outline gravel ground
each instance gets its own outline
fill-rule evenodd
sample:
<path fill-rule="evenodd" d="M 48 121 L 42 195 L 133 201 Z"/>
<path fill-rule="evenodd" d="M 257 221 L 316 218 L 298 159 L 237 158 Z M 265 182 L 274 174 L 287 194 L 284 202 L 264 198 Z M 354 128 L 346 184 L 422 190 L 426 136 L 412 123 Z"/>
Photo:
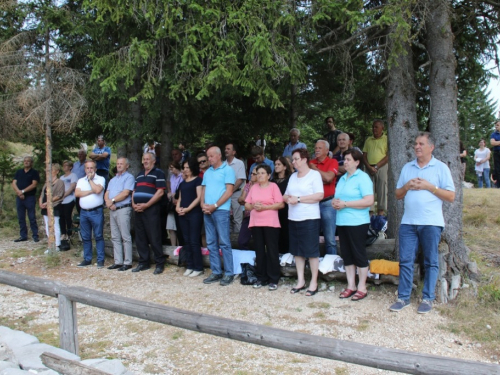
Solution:
<path fill-rule="evenodd" d="M 61 254 L 61 264 L 55 268 L 46 268 L 43 255 L 32 255 L 32 251 L 46 245 L 31 242 L 13 243 L 11 239 L 0 239 L 0 266 L 4 270 L 60 281 L 70 285 L 76 285 L 197 312 L 310 334 L 404 350 L 486 362 L 491 360 L 486 350 L 466 337 L 440 329 L 451 322 L 436 309 L 426 315 L 416 314 L 418 300 L 414 299 L 411 306 L 399 313 L 391 313 L 387 308 L 395 299 L 396 285 L 370 286 L 369 297 L 359 302 L 338 299 L 338 294 L 346 285 L 338 282 L 331 292 L 323 282 L 323 291 L 312 297 L 306 297 L 303 293 L 292 296 L 289 292 L 295 280 L 281 279 L 278 290 L 272 292 L 264 288 L 256 290 L 237 281 L 228 287 L 202 284 L 202 277 L 192 278 L 182 277 L 183 269 L 169 265 L 161 276 L 152 275 L 153 269 L 138 273 L 112 271 L 105 269 L 98 270 L 95 266 L 80 269 L 75 266 L 82 260 L 72 250 Z M 128 368 L 138 374 L 333 374 L 383 374 L 391 372 L 276 350 L 154 323 L 78 304 L 79 341 L 82 358 L 103 357 L 121 359 Z M 0 285 L 0 315 L 5 319 L 20 319 L 29 314 L 35 317 L 27 323 L 32 327 L 43 325 L 49 331 L 57 332 L 58 312 L 56 299 L 24 291 L 10 286 Z M 107 258 L 105 266 L 112 265 L 112 260 Z"/>

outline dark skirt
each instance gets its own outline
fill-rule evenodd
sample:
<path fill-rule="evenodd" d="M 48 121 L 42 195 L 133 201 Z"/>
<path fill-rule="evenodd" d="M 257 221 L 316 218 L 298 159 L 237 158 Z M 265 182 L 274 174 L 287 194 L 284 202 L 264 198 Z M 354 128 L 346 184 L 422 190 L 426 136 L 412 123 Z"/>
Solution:
<path fill-rule="evenodd" d="M 320 219 L 310 219 L 312 220 L 294 221 L 289 220 L 289 247 L 291 255 L 307 258 L 318 258 L 320 255 L 319 241 Z"/>

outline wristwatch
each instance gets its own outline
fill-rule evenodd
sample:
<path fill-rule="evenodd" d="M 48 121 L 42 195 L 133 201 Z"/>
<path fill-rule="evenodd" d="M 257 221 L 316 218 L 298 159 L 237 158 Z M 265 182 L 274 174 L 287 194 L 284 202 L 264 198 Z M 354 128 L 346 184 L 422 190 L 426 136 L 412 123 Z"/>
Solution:
<path fill-rule="evenodd" d="M 300 197 L 301 196 L 297 197 L 297 200 L 299 204 L 300 202 Z"/>
<path fill-rule="evenodd" d="M 215 208 L 217 209 L 218 207 L 217 203 L 214 203 Z"/>
<path fill-rule="evenodd" d="M 21 190 L 21 193 L 24 194 L 24 190 Z"/>
<path fill-rule="evenodd" d="M 373 167 L 377 170 L 378 170 L 378 166 L 376 165 Z"/>
<path fill-rule="evenodd" d="M 113 197 L 112 202 L 114 205 L 115 203 L 115 199 Z"/>

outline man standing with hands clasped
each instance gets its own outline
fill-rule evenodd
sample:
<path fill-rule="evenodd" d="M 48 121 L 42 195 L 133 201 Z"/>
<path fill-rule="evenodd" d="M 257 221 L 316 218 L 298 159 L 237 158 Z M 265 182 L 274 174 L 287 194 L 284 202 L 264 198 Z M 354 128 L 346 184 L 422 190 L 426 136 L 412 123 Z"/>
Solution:
<path fill-rule="evenodd" d="M 396 188 L 396 196 L 397 200 L 404 199 L 404 212 L 399 231 L 400 276 L 397 301 L 389 307 L 391 311 L 399 312 L 410 304 L 410 296 L 412 288 L 414 260 L 420 244 L 423 252 L 425 275 L 422 301 L 418 308 L 417 313 L 424 314 L 430 312 L 435 298 L 435 290 L 439 271 L 438 246 L 442 231 L 445 226 L 442 207 L 443 201 L 453 202 L 455 198 L 455 188 L 450 171 L 446 164 L 434 158 L 432 154 L 435 146 L 431 134 L 423 131 L 417 136 L 414 147 L 416 159 L 406 164 L 402 170 Z"/>

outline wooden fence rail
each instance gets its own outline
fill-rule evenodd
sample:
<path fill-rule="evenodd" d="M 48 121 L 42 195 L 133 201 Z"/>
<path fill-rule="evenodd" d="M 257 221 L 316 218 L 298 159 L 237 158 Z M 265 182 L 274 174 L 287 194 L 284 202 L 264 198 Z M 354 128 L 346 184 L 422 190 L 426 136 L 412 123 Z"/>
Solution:
<path fill-rule="evenodd" d="M 87 288 L 68 286 L 59 282 L 0 270 L 0 283 L 58 298 L 59 302 L 59 314 L 60 344 L 62 349 L 78 354 L 76 307 L 77 302 L 142 319 L 186 329 L 287 351 L 377 368 L 413 374 L 500 374 L 500 366 L 498 365 L 411 352 L 299 333 L 246 322 L 197 313 L 154 303 L 137 300 Z"/>

